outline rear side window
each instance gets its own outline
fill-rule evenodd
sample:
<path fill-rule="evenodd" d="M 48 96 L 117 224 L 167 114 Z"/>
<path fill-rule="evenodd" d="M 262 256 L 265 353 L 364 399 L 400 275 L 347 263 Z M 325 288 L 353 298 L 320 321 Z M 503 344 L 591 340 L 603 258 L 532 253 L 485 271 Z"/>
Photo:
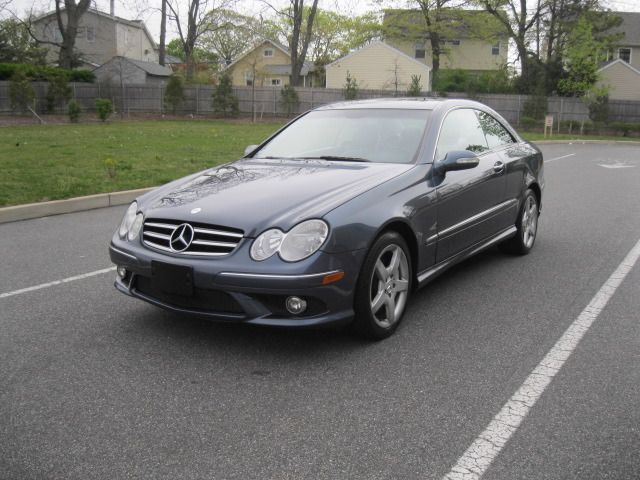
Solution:
<path fill-rule="evenodd" d="M 445 119 L 442 126 L 439 137 L 435 156 L 436 160 L 442 160 L 448 152 L 463 150 L 468 150 L 477 153 L 481 153 L 489 149 L 486 137 L 477 115 L 473 109 L 457 109 L 450 112 Z"/>
<path fill-rule="evenodd" d="M 479 111 L 478 116 L 481 125 L 484 131 L 487 140 L 488 146 L 491 149 L 504 145 L 514 143 L 514 140 L 511 134 L 491 115 L 485 112 Z"/>

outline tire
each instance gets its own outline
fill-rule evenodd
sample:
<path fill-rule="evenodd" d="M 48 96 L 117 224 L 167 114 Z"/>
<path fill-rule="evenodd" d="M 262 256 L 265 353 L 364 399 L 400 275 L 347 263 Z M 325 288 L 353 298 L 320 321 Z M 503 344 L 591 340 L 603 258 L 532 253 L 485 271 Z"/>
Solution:
<path fill-rule="evenodd" d="M 535 194 L 532 190 L 528 189 L 525 193 L 521 208 L 516 223 L 517 232 L 515 236 L 500 244 L 500 248 L 505 252 L 520 255 L 525 255 L 529 253 L 533 247 L 535 242 L 538 226 L 539 207 L 537 198 Z"/>
<path fill-rule="evenodd" d="M 363 263 L 356 287 L 354 305 L 356 315 L 352 324 L 353 330 L 359 335 L 370 339 L 379 340 L 389 337 L 395 331 L 403 316 L 412 286 L 412 271 L 409 250 L 402 236 L 396 232 L 390 231 L 384 233 L 374 242 Z"/>

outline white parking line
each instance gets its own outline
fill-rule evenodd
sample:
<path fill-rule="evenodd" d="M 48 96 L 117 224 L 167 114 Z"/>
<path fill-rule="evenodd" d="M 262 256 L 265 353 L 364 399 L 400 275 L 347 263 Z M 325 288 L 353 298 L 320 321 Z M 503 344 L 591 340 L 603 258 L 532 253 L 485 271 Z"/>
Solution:
<path fill-rule="evenodd" d="M 71 282 L 88 278 L 94 276 L 114 271 L 116 267 L 107 268 L 79 275 L 70 277 L 63 279 L 37 285 L 13 291 L 2 293 L 0 295 L 0 299 L 33 291 L 42 289 L 50 287 L 57 285 Z"/>
<path fill-rule="evenodd" d="M 544 358 L 530 374 L 521 386 L 502 408 L 490 423 L 458 460 L 443 480 L 476 480 L 481 478 L 540 397 L 575 349 L 592 324 L 599 315 L 640 256 L 640 239 L 621 263 L 602 286 L 587 306 L 568 328 Z"/>
<path fill-rule="evenodd" d="M 544 160 L 545 165 L 547 163 L 549 163 L 558 160 L 577 155 L 574 153 L 570 153 L 572 154 L 569 154 L 558 157 L 548 160 Z"/>

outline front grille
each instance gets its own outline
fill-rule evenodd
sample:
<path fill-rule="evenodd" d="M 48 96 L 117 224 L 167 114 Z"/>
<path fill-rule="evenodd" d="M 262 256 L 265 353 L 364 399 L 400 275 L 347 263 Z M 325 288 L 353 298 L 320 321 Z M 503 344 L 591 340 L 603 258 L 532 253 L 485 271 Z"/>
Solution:
<path fill-rule="evenodd" d="M 238 229 L 198 223 L 161 219 L 145 219 L 142 238 L 145 245 L 159 250 L 181 255 L 202 256 L 222 256 L 227 255 L 235 249 L 243 237 L 243 232 Z M 185 251 L 176 251 L 171 248 L 170 241 L 172 232 L 183 223 L 188 223 L 193 229 L 194 234 L 192 242 Z"/>
<path fill-rule="evenodd" d="M 152 279 L 144 276 L 136 275 L 135 280 L 134 290 L 149 298 L 159 301 L 167 305 L 184 309 L 196 312 L 211 313 L 221 313 L 244 314 L 244 311 L 237 301 L 228 293 L 218 290 L 194 288 L 193 296 L 187 297 L 162 291 L 162 290 L 155 286 Z"/>

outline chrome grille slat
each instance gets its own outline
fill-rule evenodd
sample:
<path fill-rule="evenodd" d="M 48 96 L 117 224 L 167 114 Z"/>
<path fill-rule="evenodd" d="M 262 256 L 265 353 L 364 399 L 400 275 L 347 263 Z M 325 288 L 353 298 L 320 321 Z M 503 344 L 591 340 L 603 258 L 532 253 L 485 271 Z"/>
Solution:
<path fill-rule="evenodd" d="M 142 243 L 151 248 L 178 255 L 197 256 L 220 257 L 228 255 L 234 251 L 244 236 L 241 230 L 214 225 L 208 225 L 199 223 L 165 219 L 149 219 L 144 222 L 142 236 Z M 173 231 L 184 223 L 188 223 L 193 229 L 193 238 L 188 248 L 180 252 L 171 249 L 171 238 Z"/>
<path fill-rule="evenodd" d="M 224 242 L 219 242 L 204 240 L 193 240 L 192 244 L 210 246 L 224 247 L 233 248 L 237 245 L 236 243 Z"/>
<path fill-rule="evenodd" d="M 157 233 L 152 231 L 148 231 L 144 232 L 144 235 L 147 236 L 168 241 L 170 240 L 170 235 L 162 234 Z"/>
<path fill-rule="evenodd" d="M 145 226 L 152 227 L 160 228 L 169 229 L 173 230 L 178 224 L 174 225 L 170 224 L 151 222 L 147 222 L 146 221 Z"/>
<path fill-rule="evenodd" d="M 222 231 L 220 230 L 207 229 L 201 228 L 194 228 L 194 232 L 199 233 L 221 236 L 225 236 L 237 238 L 242 238 L 243 234 Z"/>

